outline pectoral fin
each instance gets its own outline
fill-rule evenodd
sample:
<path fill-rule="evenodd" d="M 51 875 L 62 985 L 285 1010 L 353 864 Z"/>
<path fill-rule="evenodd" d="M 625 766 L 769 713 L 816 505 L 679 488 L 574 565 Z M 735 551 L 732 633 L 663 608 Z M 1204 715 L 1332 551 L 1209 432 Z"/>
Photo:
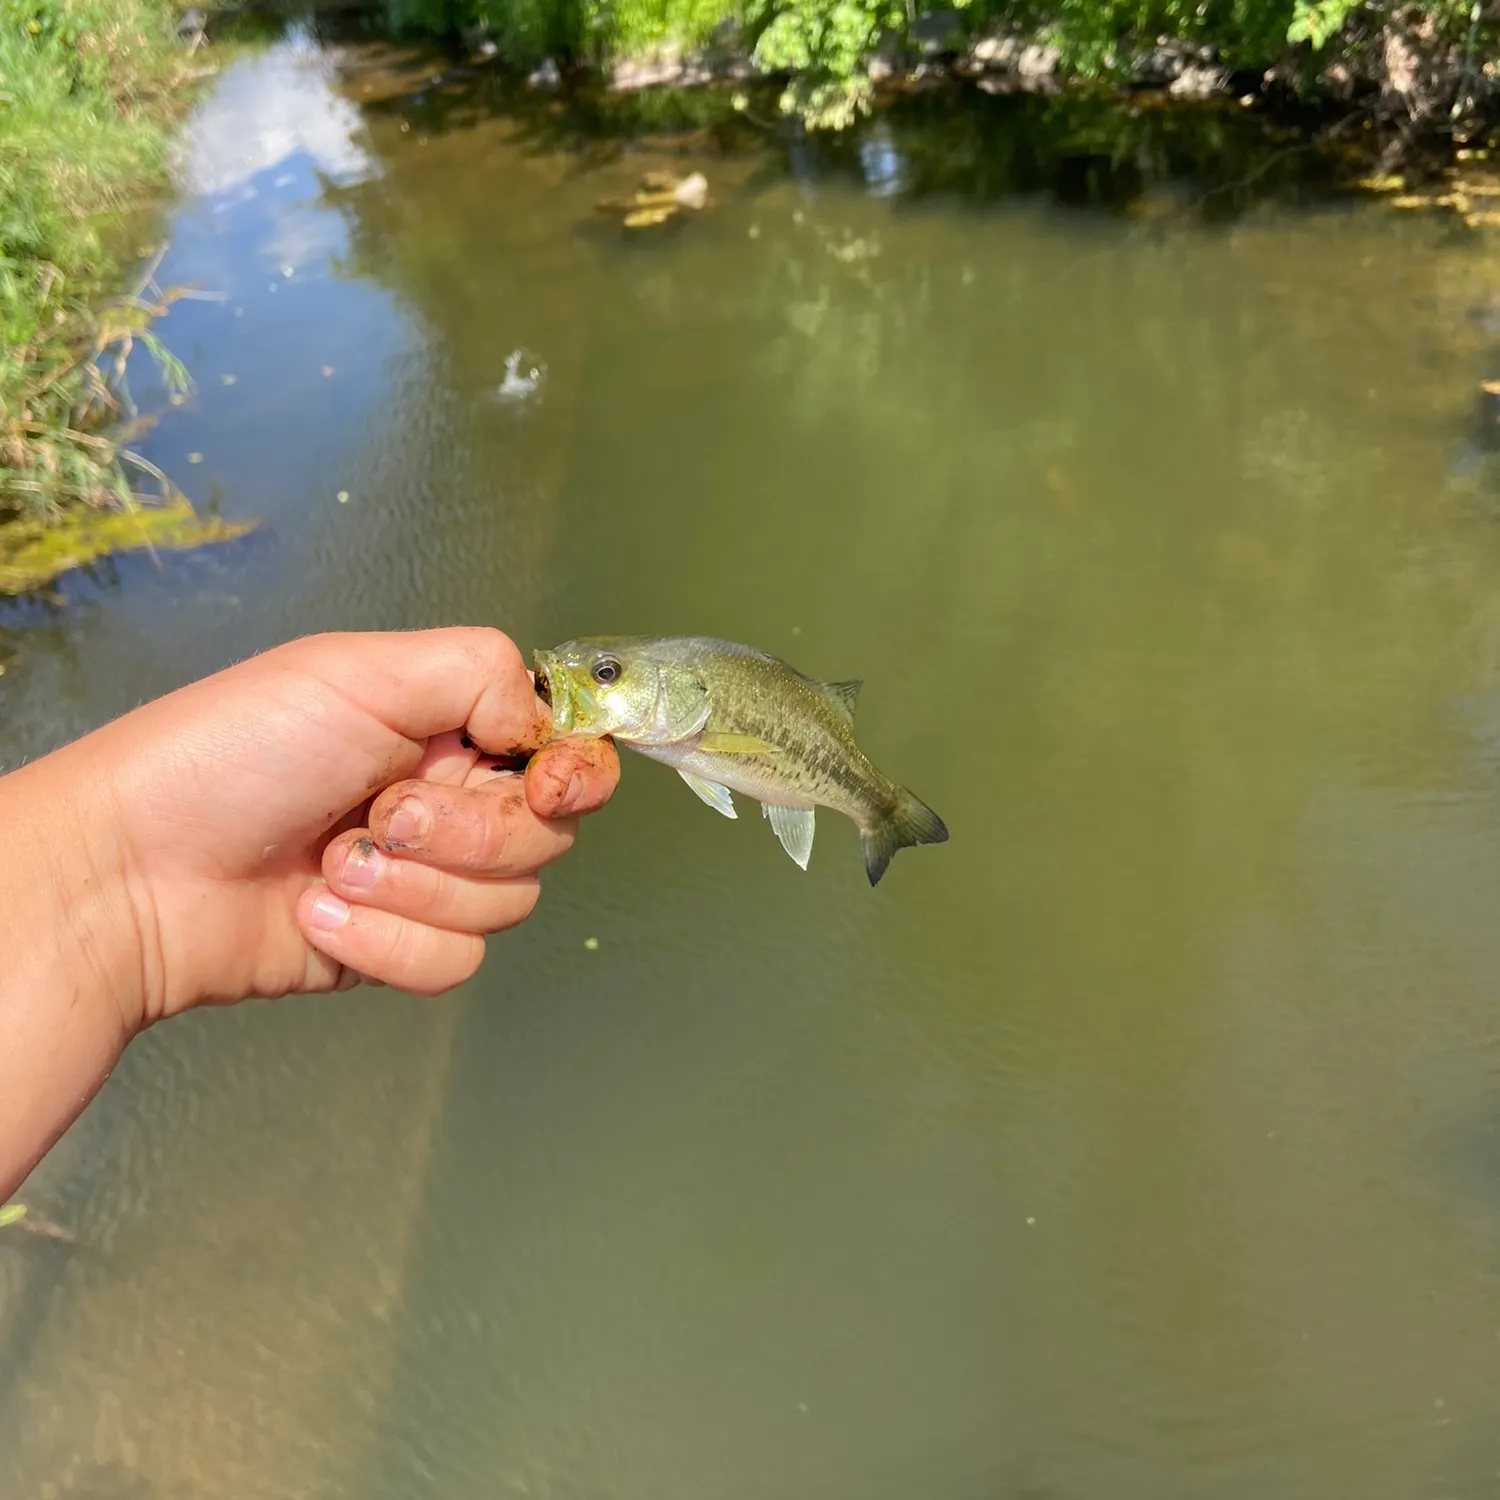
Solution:
<path fill-rule="evenodd" d="M 711 807 L 730 819 L 737 819 L 737 813 L 729 789 L 721 784 L 706 780 L 684 771 L 679 771 L 680 776 L 699 798 Z"/>
<path fill-rule="evenodd" d="M 698 747 L 705 752 L 732 755 L 775 754 L 780 753 L 777 747 L 750 735 L 723 731 L 709 731 L 704 732 L 698 742 Z"/>
<path fill-rule="evenodd" d="M 773 829 L 787 854 L 804 870 L 808 868 L 815 832 L 815 812 L 811 809 L 805 810 L 762 804 L 763 815 L 770 821 Z"/>

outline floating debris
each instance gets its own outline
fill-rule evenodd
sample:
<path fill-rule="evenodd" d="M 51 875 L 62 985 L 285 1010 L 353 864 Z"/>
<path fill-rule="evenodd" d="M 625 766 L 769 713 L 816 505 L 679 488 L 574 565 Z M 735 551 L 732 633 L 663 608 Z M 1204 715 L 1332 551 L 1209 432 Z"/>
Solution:
<path fill-rule="evenodd" d="M 36 1237 L 48 1239 L 68 1244 L 76 1244 L 76 1235 L 71 1231 L 45 1218 L 30 1211 L 26 1205 L 18 1203 L 0 1205 L 0 1229 L 12 1226 L 21 1231 Z"/>
<path fill-rule="evenodd" d="M 221 377 L 222 384 L 227 387 L 234 386 L 237 382 L 237 376 L 233 374 L 223 374 Z"/>
<path fill-rule="evenodd" d="M 202 464 L 205 456 L 200 452 L 194 451 L 186 454 L 186 462 L 192 465 Z"/>
<path fill-rule="evenodd" d="M 505 358 L 505 377 L 493 393 L 496 399 L 516 403 L 529 401 L 539 393 L 545 381 L 547 372 L 545 363 L 529 355 L 524 349 L 518 348 Z"/>
<path fill-rule="evenodd" d="M 597 951 L 599 947 L 599 941 L 597 937 L 592 936 L 585 939 L 584 944 L 584 948 L 588 951 Z"/>
<path fill-rule="evenodd" d="M 350 498 L 350 493 L 346 490 L 341 490 L 337 492 L 336 498 L 339 504 L 347 504 Z"/>
<path fill-rule="evenodd" d="M 661 225 L 676 217 L 684 210 L 699 212 L 709 204 L 708 179 L 698 171 L 681 178 L 667 172 L 648 172 L 642 177 L 640 186 L 632 197 L 603 199 L 596 206 L 597 212 L 620 215 L 625 229 L 636 229 Z"/>
<path fill-rule="evenodd" d="M 330 365 L 325 364 L 320 367 L 320 375 L 325 378 L 331 377 L 334 373 L 334 367 Z"/>

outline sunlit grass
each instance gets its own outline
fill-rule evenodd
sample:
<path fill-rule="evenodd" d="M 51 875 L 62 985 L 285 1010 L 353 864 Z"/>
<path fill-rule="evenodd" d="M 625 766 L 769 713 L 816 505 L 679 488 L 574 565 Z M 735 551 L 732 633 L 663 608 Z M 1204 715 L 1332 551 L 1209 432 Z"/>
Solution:
<path fill-rule="evenodd" d="M 0 517 L 56 518 L 72 506 L 133 503 L 133 478 L 145 477 L 164 490 L 166 482 L 128 454 L 130 403 L 123 381 L 125 359 L 138 343 L 157 356 L 169 385 L 182 383 L 183 372 L 151 334 L 151 323 L 169 300 L 146 274 L 132 295 L 110 296 L 122 285 L 123 268 L 108 244 L 110 225 L 156 184 L 165 167 L 171 120 L 181 103 L 181 87 L 206 70 L 176 35 L 175 11 L 163 0 L 0 0 Z"/>

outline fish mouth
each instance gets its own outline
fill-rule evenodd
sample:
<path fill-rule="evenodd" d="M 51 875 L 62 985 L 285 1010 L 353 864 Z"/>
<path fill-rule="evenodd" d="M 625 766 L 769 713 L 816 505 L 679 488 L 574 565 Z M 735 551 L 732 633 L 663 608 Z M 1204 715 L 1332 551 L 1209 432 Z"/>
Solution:
<path fill-rule="evenodd" d="M 536 653 L 534 676 L 534 690 L 538 698 L 551 710 L 551 738 L 564 737 L 572 729 L 573 707 L 566 674 L 561 670 L 554 653 L 540 651 Z"/>

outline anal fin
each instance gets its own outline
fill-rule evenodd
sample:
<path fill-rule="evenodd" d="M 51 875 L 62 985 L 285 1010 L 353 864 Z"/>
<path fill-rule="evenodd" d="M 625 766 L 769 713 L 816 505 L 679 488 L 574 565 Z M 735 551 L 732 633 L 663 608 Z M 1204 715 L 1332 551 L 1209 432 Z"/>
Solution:
<path fill-rule="evenodd" d="M 773 829 L 786 852 L 803 870 L 807 869 L 813 844 L 815 831 L 815 811 L 762 804 L 763 815 L 770 821 Z"/>

